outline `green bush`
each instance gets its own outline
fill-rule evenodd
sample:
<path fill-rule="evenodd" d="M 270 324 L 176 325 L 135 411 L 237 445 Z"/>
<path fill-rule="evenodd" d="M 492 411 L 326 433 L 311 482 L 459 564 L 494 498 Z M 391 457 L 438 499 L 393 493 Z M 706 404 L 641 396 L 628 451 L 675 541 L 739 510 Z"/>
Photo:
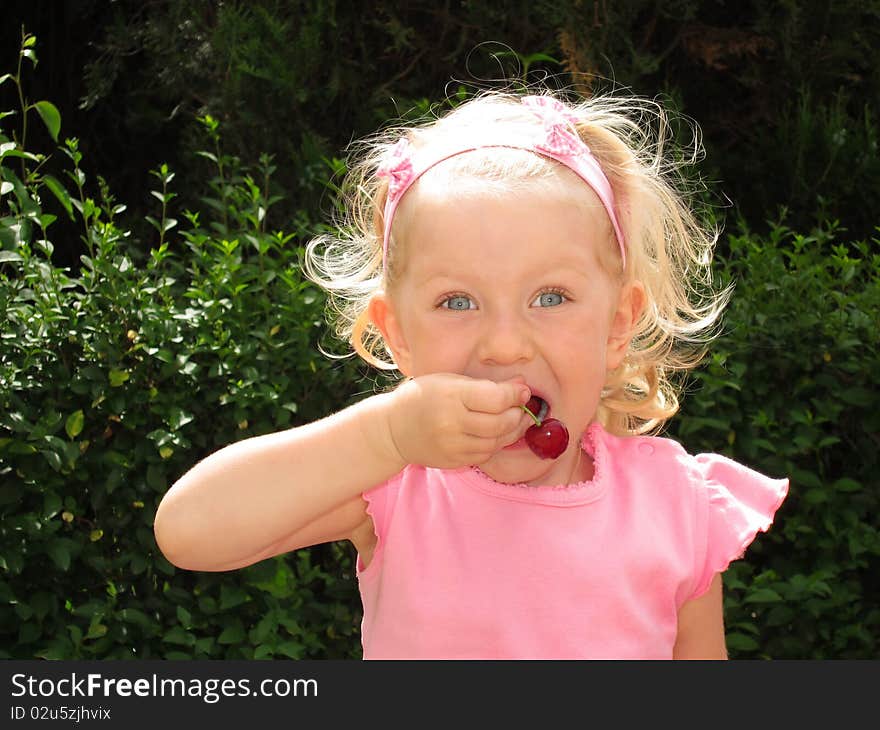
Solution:
<path fill-rule="evenodd" d="M 251 171 L 234 158 L 206 152 L 218 172 L 205 191 L 203 212 L 183 211 L 181 224 L 171 218 L 173 174 L 165 167 L 157 168 L 155 232 L 147 258 L 136 259 L 137 246 L 117 220 L 124 211 L 102 184 L 85 176 L 76 140 L 70 138 L 58 149 L 70 161 L 67 184 L 44 172 L 48 158 L 30 152 L 4 132 L 0 139 L 3 217 L 0 221 L 0 314 L 4 323 L 0 350 L 0 658 L 247 658 L 343 656 L 357 654 L 357 599 L 350 554 L 339 545 L 322 546 L 225 575 L 176 571 L 158 552 L 151 527 L 158 502 L 171 483 L 200 458 L 234 440 L 316 419 L 329 404 L 344 402 L 354 379 L 350 366 L 332 362 L 319 353 L 323 299 L 300 275 L 300 235 L 269 230 L 271 160 L 265 158 Z M 79 223 L 88 252 L 75 272 L 54 265 L 50 202 Z M 56 138 L 60 120 L 47 102 L 39 102 L 2 121 L 21 120 L 38 111 Z M 217 125 L 207 117 L 206 132 L 218 141 Z"/>
<path fill-rule="evenodd" d="M 433 0 L 376 0 L 369 4 L 288 0 L 212 3 L 115 0 L 111 8 L 94 0 L 80 3 L 22 3 L 21 15 L 46 28 L 55 56 L 54 89 L 69 118 L 80 115 L 80 126 L 93 130 L 85 150 L 93 163 L 113 174 L 113 188 L 139 209 L 145 199 L 142 170 L 156 166 L 153 150 L 159 148 L 183 181 L 181 193 L 197 187 L 203 171 L 192 163 L 188 150 L 196 146 L 191 118 L 209 113 L 222 121 L 228 150 L 249 159 L 255 148 L 275 154 L 280 180 L 298 206 L 318 210 L 324 169 L 320 159 L 412 107 L 415 99 L 443 97 L 453 79 L 470 87 L 492 85 L 491 79 L 544 78 L 587 93 L 612 86 L 653 97 L 660 91 L 701 124 L 707 149 L 706 172 L 717 180 L 755 230 L 778 203 L 788 206 L 791 224 L 803 231 L 816 223 L 816 195 L 823 195 L 829 216 L 843 219 L 856 237 L 871 237 L 880 198 L 875 182 L 880 174 L 876 119 L 880 100 L 880 6 L 876 0 L 795 0 L 742 3 L 696 0 L 601 2 L 578 0 L 438 3 Z M 120 169 L 109 168 L 120 155 L 131 161 Z"/>
<path fill-rule="evenodd" d="M 876 658 L 880 652 L 880 518 L 880 460 L 880 393 L 876 388 L 880 349 L 876 318 L 880 307 L 880 259 L 876 241 L 847 243 L 835 223 L 827 224 L 808 235 L 797 234 L 778 222 L 764 238 L 744 230 L 728 237 L 729 255 L 719 263 L 724 276 L 737 282 L 723 337 L 714 344 L 711 357 L 697 373 L 672 432 L 692 450 L 719 450 L 771 475 L 791 477 L 790 493 L 773 526 L 726 575 L 726 617 L 730 652 L 735 657 L 812 658 Z"/>

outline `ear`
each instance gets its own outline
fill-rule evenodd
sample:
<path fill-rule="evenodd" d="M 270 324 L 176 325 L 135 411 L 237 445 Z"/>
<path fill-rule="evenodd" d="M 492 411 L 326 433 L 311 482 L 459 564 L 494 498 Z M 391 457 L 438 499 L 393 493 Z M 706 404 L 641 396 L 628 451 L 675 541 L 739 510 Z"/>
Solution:
<path fill-rule="evenodd" d="M 408 377 L 411 373 L 411 355 L 401 325 L 390 299 L 385 292 L 380 291 L 373 295 L 368 306 L 368 315 L 370 320 L 380 332 L 385 343 L 391 352 L 398 369 L 404 375 Z"/>
<path fill-rule="evenodd" d="M 646 303 L 646 298 L 644 287 L 640 281 L 633 280 L 626 283 L 621 289 L 616 310 L 613 314 L 606 349 L 606 367 L 608 371 L 612 371 L 619 367 L 626 356 L 636 323 L 641 315 Z"/>

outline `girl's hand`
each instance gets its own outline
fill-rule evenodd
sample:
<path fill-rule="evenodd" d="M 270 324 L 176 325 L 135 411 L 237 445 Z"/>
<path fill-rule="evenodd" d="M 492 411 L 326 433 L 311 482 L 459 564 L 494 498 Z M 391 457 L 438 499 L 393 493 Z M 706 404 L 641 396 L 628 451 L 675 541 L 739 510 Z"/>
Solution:
<path fill-rule="evenodd" d="M 516 442 L 533 422 L 520 406 L 528 402 L 530 395 L 528 387 L 520 380 L 497 382 L 450 374 L 431 374 L 406 381 L 393 392 L 388 411 L 388 427 L 391 438 L 400 458 L 406 463 L 441 468 L 455 468 L 482 464 L 504 447 Z"/>

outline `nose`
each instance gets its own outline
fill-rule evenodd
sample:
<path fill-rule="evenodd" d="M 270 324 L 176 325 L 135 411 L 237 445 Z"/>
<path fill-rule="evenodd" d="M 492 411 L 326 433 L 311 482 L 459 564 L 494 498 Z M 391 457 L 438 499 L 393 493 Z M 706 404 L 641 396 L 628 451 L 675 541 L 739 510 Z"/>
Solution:
<path fill-rule="evenodd" d="M 510 365 L 530 361 L 534 356 L 534 344 L 527 323 L 520 318 L 509 313 L 499 312 L 493 316 L 485 318 L 478 349 L 480 361 L 484 364 L 493 365 Z"/>

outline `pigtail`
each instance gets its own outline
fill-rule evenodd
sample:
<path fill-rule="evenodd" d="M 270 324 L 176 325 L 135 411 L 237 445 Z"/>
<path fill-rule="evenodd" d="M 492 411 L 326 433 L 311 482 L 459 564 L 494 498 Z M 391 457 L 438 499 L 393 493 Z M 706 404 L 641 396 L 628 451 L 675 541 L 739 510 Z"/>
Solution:
<path fill-rule="evenodd" d="M 382 211 L 387 193 L 387 181 L 376 174 L 384 152 L 390 145 L 389 132 L 353 146 L 349 151 L 348 170 L 339 190 L 339 206 L 333 220 L 335 232 L 316 236 L 306 246 L 303 267 L 305 276 L 327 291 L 327 317 L 333 323 L 336 336 L 352 345 L 354 352 L 371 365 L 383 370 L 393 370 L 395 366 L 379 332 L 368 318 L 369 299 L 383 286 L 382 245 Z"/>
<path fill-rule="evenodd" d="M 711 261 L 719 230 L 700 221 L 695 203 L 699 191 L 680 172 L 697 161 L 702 153 L 697 126 L 693 126 L 694 133 L 691 154 L 675 159 L 667 150 L 671 128 L 665 110 L 653 101 L 637 99 L 620 100 L 609 97 L 588 100 L 579 107 L 582 118 L 578 131 L 601 164 L 615 191 L 618 212 L 627 242 L 628 261 L 625 276 L 643 282 L 648 303 L 637 322 L 627 357 L 617 370 L 608 374 L 598 416 L 608 430 L 621 435 L 655 432 L 678 410 L 679 376 L 696 366 L 703 358 L 709 343 L 716 336 L 720 318 L 731 290 L 713 291 Z"/>

